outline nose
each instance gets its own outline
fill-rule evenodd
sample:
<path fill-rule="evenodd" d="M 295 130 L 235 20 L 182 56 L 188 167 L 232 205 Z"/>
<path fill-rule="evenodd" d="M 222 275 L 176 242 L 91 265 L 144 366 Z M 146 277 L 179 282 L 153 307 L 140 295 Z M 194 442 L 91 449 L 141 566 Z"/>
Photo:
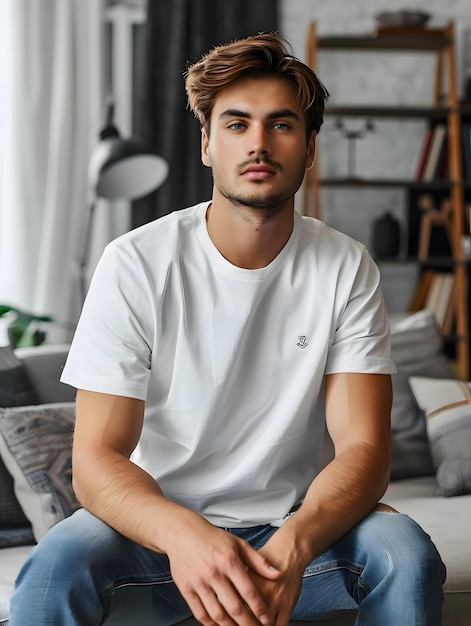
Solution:
<path fill-rule="evenodd" d="M 270 152 L 270 145 L 269 134 L 264 125 L 260 123 L 261 124 L 252 124 L 248 138 L 248 152 L 250 156 L 259 156 L 268 155 Z"/>

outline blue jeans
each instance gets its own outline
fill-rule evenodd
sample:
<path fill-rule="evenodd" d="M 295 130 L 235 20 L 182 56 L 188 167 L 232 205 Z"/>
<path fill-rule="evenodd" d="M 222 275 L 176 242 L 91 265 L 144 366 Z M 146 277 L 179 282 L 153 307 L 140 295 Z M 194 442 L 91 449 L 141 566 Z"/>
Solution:
<path fill-rule="evenodd" d="M 75 625 L 92 626 L 104 623 L 112 612 L 119 589 L 129 585 L 152 585 L 156 624 L 171 624 L 191 616 L 190 611 L 171 578 L 168 559 L 129 541 L 85 510 L 79 510 L 74 515 L 55 526 L 35 548 L 19 574 L 11 604 L 10 626 Z M 358 609 L 357 625 L 388 626 L 438 626 L 442 623 L 443 585 L 445 577 L 445 568 L 431 540 L 415 522 L 405 515 L 386 512 L 374 512 L 367 517 L 323 554 L 314 560 L 305 571 L 301 594 L 292 615 L 292 619 L 307 620 L 331 616 L 348 609 Z M 245 529 L 225 529 L 249 542 L 259 549 L 277 529 L 268 525 Z"/>

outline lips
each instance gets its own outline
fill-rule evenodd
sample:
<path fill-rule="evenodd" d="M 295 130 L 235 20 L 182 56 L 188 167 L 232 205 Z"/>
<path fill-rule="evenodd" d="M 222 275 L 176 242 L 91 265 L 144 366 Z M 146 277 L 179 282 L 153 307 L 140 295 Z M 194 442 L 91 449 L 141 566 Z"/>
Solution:
<path fill-rule="evenodd" d="M 273 168 L 265 164 L 252 164 L 242 170 L 241 175 L 247 178 L 252 179 L 256 179 L 258 180 L 268 178 L 276 174 L 276 170 Z"/>

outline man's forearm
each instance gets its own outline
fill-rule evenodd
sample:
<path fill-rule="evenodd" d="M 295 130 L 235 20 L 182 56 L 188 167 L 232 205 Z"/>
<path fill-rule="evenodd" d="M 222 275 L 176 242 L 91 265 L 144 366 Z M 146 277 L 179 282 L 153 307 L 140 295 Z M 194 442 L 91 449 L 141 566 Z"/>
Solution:
<path fill-rule="evenodd" d="M 165 497 L 157 482 L 146 472 L 124 456 L 115 451 L 104 450 L 99 454 L 94 454 L 92 458 L 82 454 L 74 460 L 74 488 L 78 499 L 85 508 L 122 534 L 133 541 L 156 552 L 166 553 L 166 533 L 174 531 L 180 523 L 184 526 L 199 523 L 208 524 L 202 517 Z"/>
<path fill-rule="evenodd" d="M 316 557 L 321 554 L 375 508 L 387 486 L 389 474 L 389 454 L 371 445 L 357 443 L 348 448 L 337 457 L 315 478 L 307 492 L 302 506 L 273 536 L 269 543 L 267 557 L 273 560 L 274 565 L 283 570 L 287 563 L 300 564 L 305 567 Z"/>

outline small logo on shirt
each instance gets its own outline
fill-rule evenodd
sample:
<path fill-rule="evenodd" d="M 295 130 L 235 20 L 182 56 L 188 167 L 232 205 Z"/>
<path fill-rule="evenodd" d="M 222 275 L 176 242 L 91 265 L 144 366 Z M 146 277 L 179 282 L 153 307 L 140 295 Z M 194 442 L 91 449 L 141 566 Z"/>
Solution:
<path fill-rule="evenodd" d="M 297 346 L 302 349 L 306 348 L 308 345 L 307 339 L 306 336 L 298 336 L 298 340 Z"/>

